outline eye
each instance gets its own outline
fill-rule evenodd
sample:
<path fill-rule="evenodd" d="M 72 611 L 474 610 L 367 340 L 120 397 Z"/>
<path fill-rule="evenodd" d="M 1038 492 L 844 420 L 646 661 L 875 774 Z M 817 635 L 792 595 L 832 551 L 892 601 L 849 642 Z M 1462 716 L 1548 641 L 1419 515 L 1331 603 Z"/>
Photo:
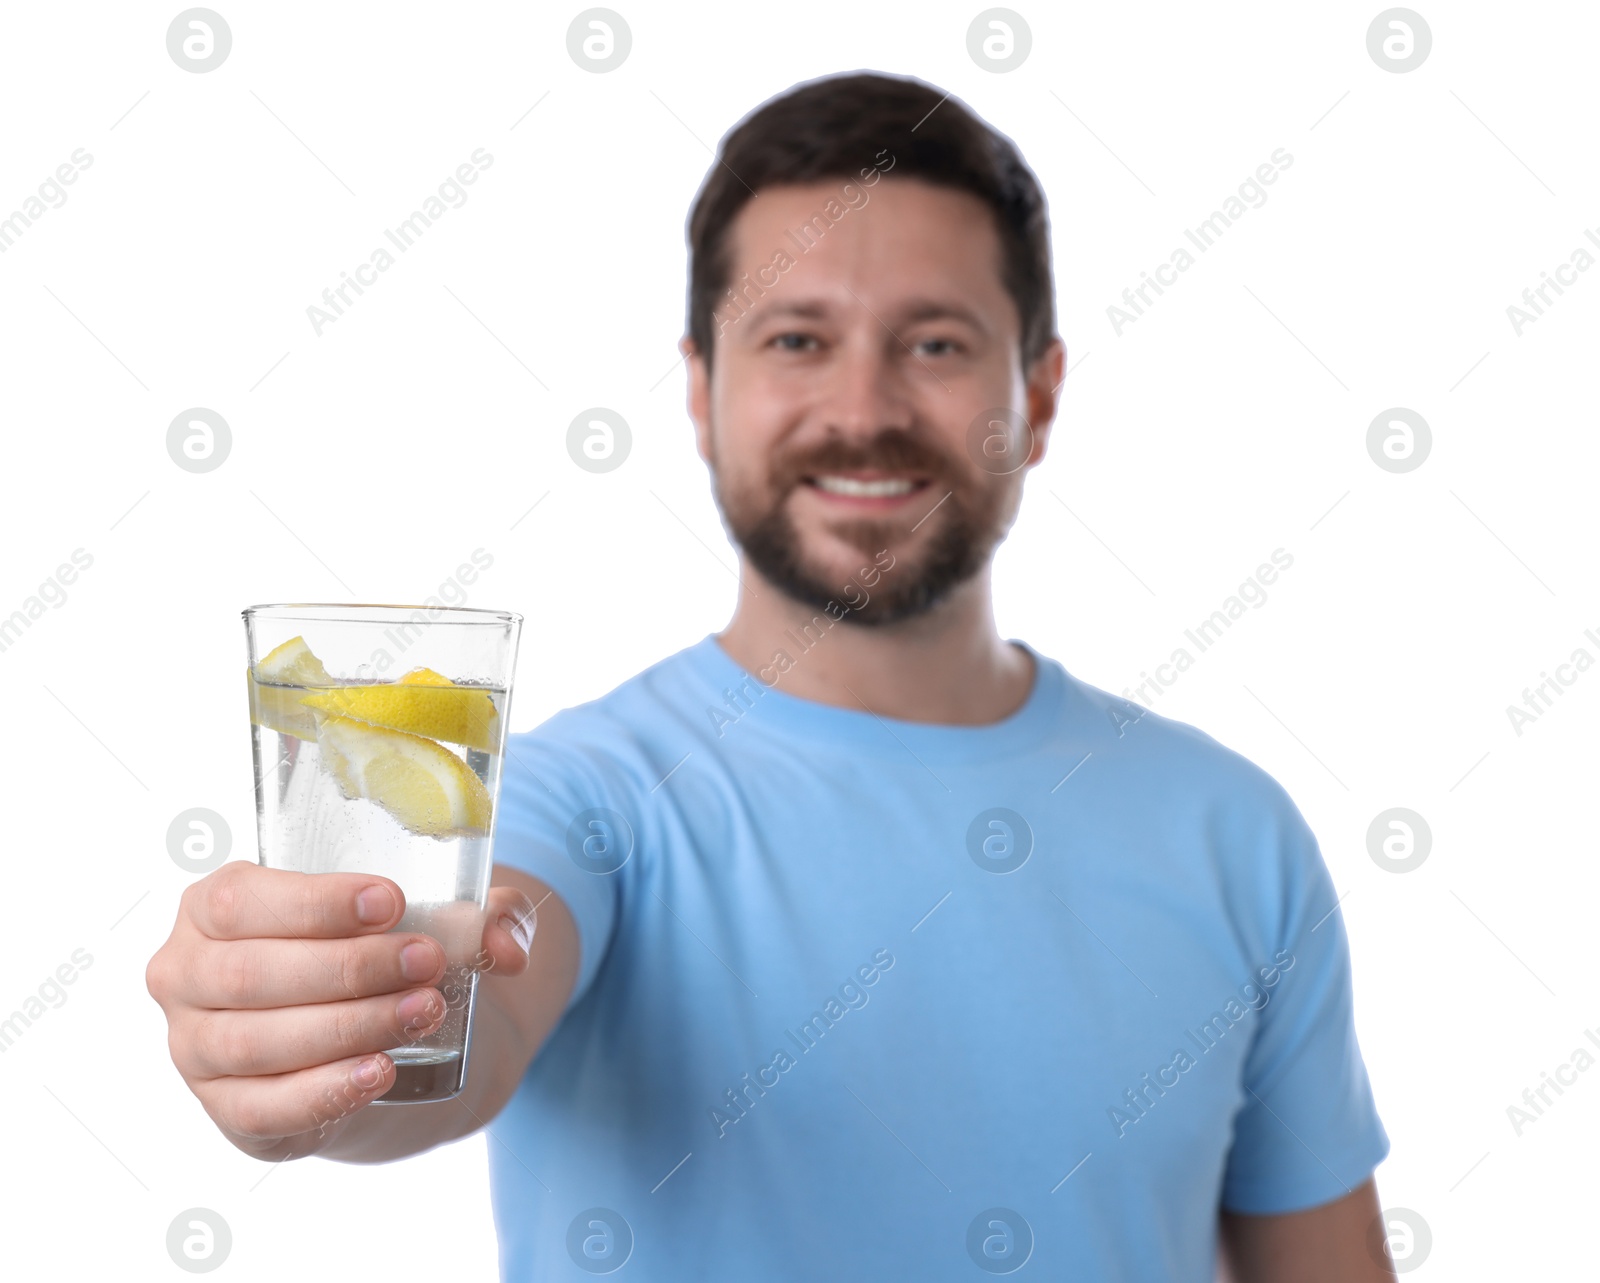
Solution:
<path fill-rule="evenodd" d="M 781 333 L 769 340 L 768 346 L 776 346 L 780 350 L 790 352 L 798 352 L 811 350 L 805 344 L 813 344 L 817 342 L 815 336 L 799 332 L 790 331 Z M 790 340 L 797 340 L 797 343 L 791 343 Z"/>
<path fill-rule="evenodd" d="M 955 341 L 947 338 L 940 337 L 921 340 L 916 346 L 927 350 L 930 346 L 943 349 L 924 353 L 928 355 L 939 356 L 947 355 L 961 351 L 961 345 Z"/>

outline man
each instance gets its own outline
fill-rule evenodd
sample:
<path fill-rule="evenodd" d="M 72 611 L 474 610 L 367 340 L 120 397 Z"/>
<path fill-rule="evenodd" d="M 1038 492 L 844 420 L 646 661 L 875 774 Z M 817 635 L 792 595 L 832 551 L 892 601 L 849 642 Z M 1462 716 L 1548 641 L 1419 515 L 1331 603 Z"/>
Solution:
<path fill-rule="evenodd" d="M 991 561 L 1048 442 L 1065 355 L 1055 330 L 1045 201 L 1009 142 L 935 89 L 913 80 L 859 74 L 811 82 L 764 106 L 731 131 L 690 216 L 689 407 L 728 530 L 742 551 L 739 601 L 728 627 L 510 743 L 469 1084 L 456 1102 L 367 1111 L 394 1080 L 386 1048 L 440 1016 L 442 955 L 426 937 L 386 934 L 402 908 L 385 879 L 228 866 L 189 888 L 172 938 L 149 966 L 179 1069 L 230 1141 L 258 1157 L 390 1161 L 494 1123 L 490 1157 L 504 1278 L 562 1278 L 626 1268 L 636 1279 L 960 1279 L 1032 1266 L 1038 1278 L 1209 1281 L 1220 1243 L 1232 1275 L 1249 1283 L 1390 1278 L 1372 1172 L 1389 1151 L 1354 1035 L 1348 942 L 1316 840 L 1280 785 L 1208 736 L 1091 687 L 1028 646 L 1000 638 L 991 613 Z"/>

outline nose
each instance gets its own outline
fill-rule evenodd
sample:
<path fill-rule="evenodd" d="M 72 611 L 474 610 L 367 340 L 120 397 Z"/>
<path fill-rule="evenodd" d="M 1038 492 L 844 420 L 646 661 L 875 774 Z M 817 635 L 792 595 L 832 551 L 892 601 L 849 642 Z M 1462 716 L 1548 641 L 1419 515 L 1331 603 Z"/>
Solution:
<path fill-rule="evenodd" d="M 866 308 L 862 307 L 828 374 L 829 384 L 824 410 L 826 431 L 849 440 L 868 440 L 887 428 L 911 429 L 914 419 L 905 363 L 915 364 L 910 354 Z"/>

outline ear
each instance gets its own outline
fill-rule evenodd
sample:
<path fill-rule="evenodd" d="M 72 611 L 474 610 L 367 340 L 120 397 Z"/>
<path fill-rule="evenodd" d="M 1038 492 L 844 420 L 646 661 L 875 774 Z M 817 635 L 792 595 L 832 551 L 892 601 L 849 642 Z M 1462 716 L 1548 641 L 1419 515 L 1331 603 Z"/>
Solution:
<path fill-rule="evenodd" d="M 701 458 L 709 465 L 712 459 L 710 433 L 709 396 L 709 373 L 704 359 L 692 338 L 686 335 L 680 341 L 678 348 L 686 357 L 689 378 L 686 401 L 687 410 L 695 428 L 697 450 Z"/>
<path fill-rule="evenodd" d="M 1061 338 L 1055 338 L 1033 363 L 1028 373 L 1025 391 L 1028 409 L 1027 418 L 1032 431 L 1032 448 L 1025 467 L 1031 468 L 1041 462 L 1045 455 L 1058 404 L 1059 389 L 1065 377 L 1066 349 Z"/>

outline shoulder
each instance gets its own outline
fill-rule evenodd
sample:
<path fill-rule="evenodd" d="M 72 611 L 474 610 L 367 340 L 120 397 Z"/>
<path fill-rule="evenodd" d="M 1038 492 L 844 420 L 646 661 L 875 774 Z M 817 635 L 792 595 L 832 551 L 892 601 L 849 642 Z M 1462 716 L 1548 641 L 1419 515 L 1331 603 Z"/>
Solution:
<path fill-rule="evenodd" d="M 1088 748 L 1116 773 L 1116 777 L 1154 805 L 1213 816 L 1226 815 L 1279 828 L 1303 827 L 1304 821 L 1287 791 L 1266 769 L 1197 726 L 1163 714 L 1139 702 L 1096 687 L 1060 668 L 1065 693 L 1063 714 L 1070 725 L 1081 728 Z"/>
<path fill-rule="evenodd" d="M 1293 937 L 1306 924 L 1324 915 L 1335 903 L 1330 877 L 1315 834 L 1289 792 L 1268 770 L 1198 727 L 1069 677 L 1069 698 L 1077 712 L 1089 719 L 1091 751 L 1101 759 L 1098 777 L 1082 772 L 1100 791 L 1093 804 L 1113 812 L 1111 821 L 1145 848 L 1153 864 L 1164 853 L 1176 862 L 1171 869 L 1192 871 L 1216 883 L 1244 952 L 1253 957 Z"/>

